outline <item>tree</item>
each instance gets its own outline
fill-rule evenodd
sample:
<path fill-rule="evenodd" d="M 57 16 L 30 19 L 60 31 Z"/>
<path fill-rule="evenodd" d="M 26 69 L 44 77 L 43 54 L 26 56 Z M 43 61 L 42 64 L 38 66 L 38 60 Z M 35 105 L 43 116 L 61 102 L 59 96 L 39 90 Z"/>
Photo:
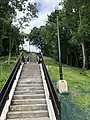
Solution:
<path fill-rule="evenodd" d="M 83 69 L 87 68 L 86 67 L 86 52 L 85 48 L 86 50 L 85 46 L 86 42 L 87 42 L 90 35 L 89 36 L 90 21 L 89 23 L 90 19 L 90 15 L 89 10 L 90 12 L 89 8 L 90 10 L 89 5 L 90 7 L 90 1 L 86 0 L 88 1 L 77 0 L 79 1 L 71 0 L 64 0 L 64 6 L 65 16 L 66 14 L 65 18 L 66 22 L 65 20 L 66 25 L 70 30 L 71 35 L 72 37 L 71 39 L 72 43 L 77 43 L 77 45 L 80 44 L 82 49 L 83 63 Z"/>
<path fill-rule="evenodd" d="M 36 12 L 37 14 L 37 11 L 36 4 L 31 4 L 30 1 L 27 5 L 26 1 L 27 3 L 27 0 L 2 0 L 4 1 L 0 1 L 0 47 L 1 55 L 6 52 L 7 53 L 9 54 L 8 61 L 9 64 L 10 60 L 10 59 L 12 51 L 15 50 L 14 48 L 16 45 L 16 49 L 17 53 L 18 51 L 19 46 L 21 40 L 22 42 L 22 36 L 20 32 L 21 27 L 23 27 L 24 23 L 28 23 L 31 19 L 32 18 L 37 17 Z M 16 19 L 17 11 L 23 12 L 24 14 L 25 15 L 21 18 L 20 18 L 18 22 L 19 22 L 19 27 L 13 25 L 13 21 L 17 20 Z M 6 42 L 5 43 L 5 44 L 2 43 Z M 5 49 L 5 50 L 3 49 L 4 47 Z"/>
<path fill-rule="evenodd" d="M 62 62 L 65 64 L 78 67 L 82 67 L 83 69 L 87 68 L 87 67 L 90 63 L 89 64 L 90 58 L 90 46 L 90 24 L 90 1 L 88 0 L 77 0 L 79 1 L 73 0 L 64 0 L 61 5 L 62 5 L 62 8 L 63 9 L 59 10 L 59 22 L 60 34 L 61 44 Z M 31 40 L 33 44 L 38 46 L 38 47 L 42 48 L 44 55 L 46 55 L 55 58 L 57 61 L 58 53 L 57 36 L 56 20 L 56 16 L 55 12 L 52 12 L 51 15 L 48 16 L 48 19 L 46 25 L 42 27 L 33 29 L 29 35 Z"/>

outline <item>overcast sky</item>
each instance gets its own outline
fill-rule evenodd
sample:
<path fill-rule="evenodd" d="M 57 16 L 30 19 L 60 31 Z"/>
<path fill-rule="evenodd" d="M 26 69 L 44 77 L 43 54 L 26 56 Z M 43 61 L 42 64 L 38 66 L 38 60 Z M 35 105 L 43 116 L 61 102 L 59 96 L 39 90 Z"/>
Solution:
<path fill-rule="evenodd" d="M 38 11 L 39 11 L 38 14 L 38 18 L 33 19 L 30 23 L 30 26 L 25 29 L 25 32 L 28 33 L 29 33 L 32 28 L 36 26 L 36 27 L 40 27 L 41 25 L 45 25 L 45 23 L 47 19 L 47 15 L 51 13 L 53 11 L 54 11 L 56 5 L 58 5 L 60 0 L 28 0 L 32 3 L 36 3 L 35 2 L 37 3 Z"/>
<path fill-rule="evenodd" d="M 53 10 L 54 12 L 55 6 L 59 4 L 60 0 L 28 0 L 32 3 L 36 3 L 35 2 L 37 3 L 38 11 L 39 11 L 38 14 L 38 18 L 33 19 L 30 23 L 30 26 L 25 29 L 24 31 L 25 33 L 29 33 L 32 28 L 36 26 L 36 27 L 40 27 L 41 25 L 45 25 L 47 19 L 47 15 L 49 15 Z M 29 49 L 28 44 L 28 42 L 26 42 L 24 46 L 26 46 L 24 48 L 28 50 Z"/>

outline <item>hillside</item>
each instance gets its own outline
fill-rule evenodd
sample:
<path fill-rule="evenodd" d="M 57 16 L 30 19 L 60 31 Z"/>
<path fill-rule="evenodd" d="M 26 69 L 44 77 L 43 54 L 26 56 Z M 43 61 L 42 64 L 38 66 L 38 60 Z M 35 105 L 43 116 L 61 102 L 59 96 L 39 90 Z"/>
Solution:
<path fill-rule="evenodd" d="M 17 60 L 17 57 L 12 57 L 9 65 L 7 59 L 8 59 L 7 56 L 5 57 L 0 57 L 0 90 L 6 82 L 11 72 L 11 71 L 13 68 Z"/>
<path fill-rule="evenodd" d="M 62 105 L 62 120 L 90 120 L 90 113 L 89 115 L 90 111 L 90 70 L 86 70 L 84 71 L 81 69 L 67 66 L 63 65 L 63 76 L 66 81 L 67 79 L 69 90 L 69 95 L 59 94 L 58 94 L 60 98 Z M 46 57 L 44 57 L 45 62 L 48 67 L 47 66 L 51 79 L 53 80 L 54 86 L 56 83 L 59 79 L 59 72 L 58 63 L 54 60 L 50 58 Z"/>

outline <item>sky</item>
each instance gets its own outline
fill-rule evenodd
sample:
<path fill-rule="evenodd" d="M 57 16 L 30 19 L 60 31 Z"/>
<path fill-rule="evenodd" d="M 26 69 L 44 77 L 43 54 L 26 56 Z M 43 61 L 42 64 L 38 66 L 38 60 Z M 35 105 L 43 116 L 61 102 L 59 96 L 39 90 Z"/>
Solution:
<path fill-rule="evenodd" d="M 36 3 L 35 2 L 37 3 L 37 7 L 39 12 L 38 13 L 38 18 L 33 19 L 30 23 L 30 27 L 27 27 L 25 30 L 26 33 L 30 32 L 31 29 L 36 26 L 36 27 L 40 27 L 41 25 L 45 25 L 45 23 L 47 20 L 47 15 L 48 15 L 53 11 L 54 11 L 56 5 L 58 5 L 60 0 L 28 0 L 32 3 Z"/>
<path fill-rule="evenodd" d="M 45 25 L 45 24 L 47 20 L 47 15 L 50 15 L 51 12 L 55 10 L 55 6 L 59 4 L 60 0 L 28 0 L 32 3 L 36 3 L 35 2 L 37 3 L 37 7 L 39 12 L 38 13 L 38 18 L 33 19 L 30 23 L 28 28 L 27 26 L 26 29 L 24 31 L 25 33 L 29 33 L 32 28 L 35 27 L 40 27 L 41 25 Z M 26 47 L 23 47 L 27 50 L 29 50 L 28 42 L 25 42 L 24 46 Z M 34 51 L 32 50 L 36 51 L 35 48 L 35 47 L 30 50 Z"/>

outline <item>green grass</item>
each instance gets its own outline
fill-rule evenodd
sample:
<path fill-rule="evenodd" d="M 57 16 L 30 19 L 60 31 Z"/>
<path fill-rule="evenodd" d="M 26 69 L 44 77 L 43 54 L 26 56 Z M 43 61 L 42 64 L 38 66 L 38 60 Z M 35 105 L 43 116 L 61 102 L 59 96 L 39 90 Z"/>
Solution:
<path fill-rule="evenodd" d="M 0 57 L 0 89 L 3 87 L 7 80 L 11 72 L 11 71 L 15 64 L 17 59 L 17 57 L 12 57 L 11 60 L 10 64 L 8 65 L 7 59 L 9 58 L 5 57 Z"/>
<path fill-rule="evenodd" d="M 70 102 L 76 106 L 76 107 L 85 112 L 87 112 L 88 115 L 90 112 L 90 70 L 86 70 L 84 71 L 81 69 L 67 66 L 65 67 L 63 67 L 63 76 L 65 80 L 66 80 L 68 84 L 69 90 L 70 93 L 68 97 Z M 57 82 L 59 79 L 59 70 L 58 63 L 54 60 L 50 58 L 46 57 L 44 57 L 45 62 L 47 66 L 51 79 L 55 82 Z M 90 116 L 89 114 L 89 118 L 90 120 Z"/>

